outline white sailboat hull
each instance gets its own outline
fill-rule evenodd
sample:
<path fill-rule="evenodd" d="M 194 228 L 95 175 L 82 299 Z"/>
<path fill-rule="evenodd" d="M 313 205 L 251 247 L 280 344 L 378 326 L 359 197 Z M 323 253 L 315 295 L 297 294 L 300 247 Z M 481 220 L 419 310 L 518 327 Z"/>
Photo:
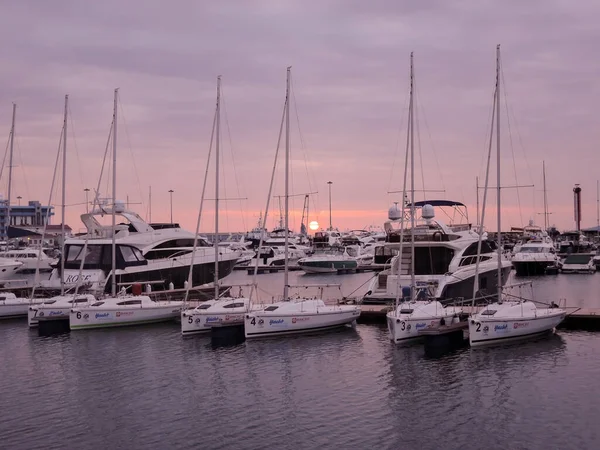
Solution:
<path fill-rule="evenodd" d="M 5 319 L 23 317 L 27 317 L 30 304 L 30 300 L 27 298 L 18 298 L 7 298 L 4 300 L 0 300 L 0 319 Z"/>
<path fill-rule="evenodd" d="M 444 314 L 443 316 L 417 319 L 397 317 L 393 311 L 387 314 L 388 331 L 390 338 L 394 343 L 406 343 L 417 342 L 423 339 L 423 336 L 419 335 L 419 331 L 432 327 L 439 326 L 442 322 L 448 325 L 452 323 L 455 313 Z"/>
<path fill-rule="evenodd" d="M 355 307 L 328 312 L 315 312 L 291 314 L 282 314 L 278 315 L 270 314 L 266 314 L 262 311 L 245 315 L 245 334 L 246 338 L 254 338 L 296 334 L 319 331 L 349 325 L 356 321 L 360 314 L 360 309 Z"/>
<path fill-rule="evenodd" d="M 70 330 L 75 330 L 138 325 L 170 321 L 180 317 L 182 302 L 168 302 L 168 304 L 159 304 L 149 307 L 145 306 L 133 305 L 131 307 L 105 308 L 102 309 L 93 307 L 71 309 L 69 317 L 70 325 Z"/>
<path fill-rule="evenodd" d="M 536 316 L 538 317 L 525 317 L 503 320 L 486 320 L 479 318 L 469 319 L 469 339 L 471 347 L 476 347 L 501 343 L 524 339 L 552 331 L 559 325 L 566 316 L 566 312 L 562 310 L 556 310 L 556 312 Z"/>

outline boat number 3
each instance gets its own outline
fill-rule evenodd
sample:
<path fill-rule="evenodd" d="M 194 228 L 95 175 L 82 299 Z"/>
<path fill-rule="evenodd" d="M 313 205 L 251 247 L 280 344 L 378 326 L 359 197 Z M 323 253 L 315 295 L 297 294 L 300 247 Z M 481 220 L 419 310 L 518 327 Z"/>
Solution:
<path fill-rule="evenodd" d="M 406 328 L 406 323 L 407 322 L 403 321 L 401 323 L 401 331 L 404 331 Z"/>
<path fill-rule="evenodd" d="M 476 332 L 480 332 L 481 327 L 481 323 L 477 323 L 476 326 Z"/>
<path fill-rule="evenodd" d="M 78 318 L 76 319 L 81 319 L 82 315 L 81 316 L 81 312 L 77 312 L 76 317 Z"/>
<path fill-rule="evenodd" d="M 256 318 L 252 318 L 250 323 L 253 325 L 256 325 Z"/>
<path fill-rule="evenodd" d="M 188 319 L 188 323 L 191 324 L 193 323 L 193 318 L 191 315 Z"/>

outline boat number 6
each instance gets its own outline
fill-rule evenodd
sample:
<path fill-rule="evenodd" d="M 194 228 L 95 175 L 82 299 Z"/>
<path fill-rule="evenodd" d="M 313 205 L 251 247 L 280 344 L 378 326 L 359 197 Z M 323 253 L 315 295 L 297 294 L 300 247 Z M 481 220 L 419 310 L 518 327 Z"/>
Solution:
<path fill-rule="evenodd" d="M 81 319 L 81 312 L 77 312 L 76 317 L 78 318 L 76 319 Z"/>
<path fill-rule="evenodd" d="M 481 323 L 477 323 L 476 326 L 476 332 L 480 332 L 481 327 Z"/>
<path fill-rule="evenodd" d="M 401 323 L 401 331 L 404 331 L 406 327 L 406 323 L 407 322 L 403 321 Z"/>

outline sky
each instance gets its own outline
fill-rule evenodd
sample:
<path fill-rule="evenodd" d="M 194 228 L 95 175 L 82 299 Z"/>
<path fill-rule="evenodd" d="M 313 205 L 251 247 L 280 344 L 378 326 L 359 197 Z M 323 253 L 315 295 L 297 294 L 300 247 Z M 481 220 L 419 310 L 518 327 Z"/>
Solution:
<path fill-rule="evenodd" d="M 329 221 L 328 187 L 331 180 L 332 224 L 342 230 L 383 225 L 390 205 L 401 197 L 404 169 L 409 83 L 409 53 L 414 52 L 415 78 L 415 196 L 456 200 L 467 204 L 472 223 L 476 215 L 476 176 L 483 186 L 495 76 L 495 45 L 502 47 L 501 124 L 501 186 L 522 186 L 502 190 L 502 229 L 524 225 L 531 219 L 543 225 L 542 160 L 546 165 L 549 221 L 560 229 L 573 229 L 573 184 L 582 185 L 583 227 L 597 225 L 598 142 L 597 107 L 600 90 L 597 44 L 600 40 L 600 3 L 589 0 L 486 1 L 394 0 L 233 0 L 218 2 L 183 0 L 144 0 L 85 2 L 74 0 L 3 0 L 0 30 L 0 138 L 8 142 L 13 102 L 17 105 L 12 197 L 61 205 L 59 181 L 51 187 L 63 121 L 64 95 L 69 94 L 66 221 L 76 232 L 83 227 L 78 217 L 85 209 L 85 187 L 96 191 L 112 117 L 114 88 L 119 88 L 117 151 L 117 197 L 148 219 L 151 188 L 151 221 L 170 222 L 170 193 L 174 220 L 191 231 L 196 227 L 215 109 L 217 76 L 221 74 L 223 93 L 220 141 L 220 231 L 245 231 L 255 226 L 261 211 L 265 211 L 285 98 L 286 66 L 292 66 L 290 212 L 290 228 L 299 230 L 304 195 L 309 193 L 309 218 L 326 227 Z M 215 168 L 212 156 L 200 230 L 214 231 Z M 284 194 L 283 146 L 270 203 L 268 228 L 275 226 L 280 214 L 279 196 Z M 490 193 L 485 226 L 496 230 L 495 193 Z M 105 176 L 100 184 L 101 197 L 111 197 L 110 182 Z M 7 196 L 7 162 L 0 189 Z M 494 153 L 489 186 L 496 186 Z M 53 222 L 60 223 L 59 206 Z"/>

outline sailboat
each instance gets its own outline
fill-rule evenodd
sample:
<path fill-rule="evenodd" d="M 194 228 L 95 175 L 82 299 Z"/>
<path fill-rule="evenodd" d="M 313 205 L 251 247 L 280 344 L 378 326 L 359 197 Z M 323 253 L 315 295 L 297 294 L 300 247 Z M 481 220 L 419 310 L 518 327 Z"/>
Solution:
<path fill-rule="evenodd" d="M 67 140 L 68 95 L 66 95 L 65 100 L 63 125 L 62 158 L 62 193 L 61 218 L 62 222 L 61 257 L 61 271 L 60 286 L 61 290 L 60 294 L 47 299 L 37 299 L 35 296 L 35 282 L 33 287 L 27 313 L 29 327 L 38 327 L 40 319 L 51 319 L 54 321 L 68 321 L 71 308 L 75 305 L 82 304 L 89 304 L 95 302 L 96 298 L 90 294 L 78 294 L 76 288 L 75 293 L 71 294 L 65 291 L 64 275 L 65 235 L 64 227 L 65 221 L 66 191 L 66 162 Z"/>
<path fill-rule="evenodd" d="M 219 297 L 219 285 L 218 281 L 219 267 L 219 244 L 218 240 L 219 230 L 219 168 L 220 146 L 220 122 L 221 100 L 221 78 L 220 75 L 217 79 L 217 96 L 214 126 L 213 130 L 215 134 L 215 170 L 216 174 L 215 197 L 215 240 L 214 244 L 215 252 L 214 280 L 215 290 L 214 299 L 203 302 L 195 308 L 181 311 L 181 332 L 184 336 L 209 332 L 215 324 L 222 326 L 243 324 L 244 314 L 249 310 L 250 298 L 243 296 L 241 286 L 239 292 L 239 297 L 231 297 L 228 290 L 224 296 Z M 196 235 L 198 235 L 207 177 L 205 175 L 201 203 L 197 222 Z M 184 303 L 187 303 L 190 288 L 192 284 L 192 275 L 190 270 Z M 210 161 L 210 149 L 207 164 L 207 172 Z"/>
<path fill-rule="evenodd" d="M 284 252 L 285 256 L 283 297 L 282 301 L 272 303 L 256 311 L 251 311 L 245 315 L 245 338 L 251 338 L 295 334 L 310 332 L 344 326 L 355 323 L 361 312 L 359 307 L 355 305 L 326 305 L 322 299 L 316 298 L 291 298 L 289 294 L 289 174 L 290 148 L 290 95 L 291 67 L 287 67 L 287 74 L 285 109 L 285 202 L 284 220 L 285 240 Z"/>
<path fill-rule="evenodd" d="M 117 117 L 118 89 L 114 90 L 114 104 L 112 138 L 113 148 L 112 153 L 112 203 L 111 256 L 112 262 L 111 295 L 100 299 L 88 305 L 82 306 L 76 306 L 71 309 L 69 317 L 71 330 L 111 327 L 145 324 L 173 320 L 179 316 L 183 302 L 179 301 L 155 301 L 146 295 L 141 295 L 141 284 L 132 284 L 132 294 L 124 294 L 125 288 L 121 289 L 121 295 L 117 295 L 117 280 L 115 276 L 117 255 L 115 250 L 119 249 L 124 258 L 123 248 L 116 246 L 116 236 L 120 231 L 116 224 L 116 213 L 125 206 L 116 200 L 117 150 Z M 86 259 L 87 255 L 81 259 Z"/>
<path fill-rule="evenodd" d="M 562 321 L 566 315 L 566 311 L 558 307 L 553 301 L 549 308 L 539 308 L 533 301 L 525 299 L 519 295 L 511 295 L 502 289 L 500 282 L 498 288 L 498 301 L 491 304 L 469 318 L 469 337 L 470 345 L 474 347 L 522 339 L 553 331 Z M 496 126 L 497 180 L 497 218 L 498 240 L 497 250 L 499 254 L 498 277 L 501 277 L 500 259 L 502 248 L 501 217 L 501 207 L 500 122 L 500 46 L 498 45 L 496 51 L 496 83 L 494 95 Z M 482 211 L 482 226 L 485 212 Z M 486 194 L 488 182 L 486 175 Z M 492 117 L 492 133 L 494 127 Z M 490 152 L 491 150 L 491 135 L 490 137 Z M 518 288 L 525 283 L 521 283 Z"/>
<path fill-rule="evenodd" d="M 407 164 L 410 155 L 411 200 L 409 206 L 410 212 L 411 280 L 410 287 L 401 288 L 399 284 L 400 277 L 397 277 L 395 308 L 386 315 L 390 339 L 395 343 L 407 343 L 421 339 L 419 331 L 429 327 L 446 324 L 450 324 L 454 320 L 458 320 L 459 308 L 449 307 L 444 307 L 439 301 L 432 298 L 427 287 L 417 289 L 415 274 L 415 218 L 416 214 L 414 172 L 414 76 L 413 53 L 410 54 L 410 90 L 407 145 L 405 163 Z M 433 218 L 433 205 L 425 204 L 422 208 L 422 217 L 428 221 Z M 405 214 L 401 222 L 400 239 L 400 255 L 405 241 Z M 406 198 L 407 167 L 405 170 L 403 193 L 403 198 Z M 426 238 L 428 233 L 424 234 L 421 238 Z M 401 292 L 403 297 L 400 303 Z M 431 239 L 435 238 L 432 233 Z"/>
<path fill-rule="evenodd" d="M 24 298 L 18 298 L 14 293 L 6 292 L 0 293 L 0 319 L 18 317 L 27 315 L 29 304 L 29 300 Z M 10 134 L 10 152 L 8 190 L 7 209 L 6 230 L 7 238 L 6 240 L 8 244 L 8 229 L 10 225 L 10 210 L 12 175 L 12 162 L 14 142 L 16 111 L 16 104 L 13 103 L 13 107 L 12 122 Z M 0 282 L 14 278 L 16 271 L 24 264 L 18 261 L 6 258 L 0 258 Z"/>

